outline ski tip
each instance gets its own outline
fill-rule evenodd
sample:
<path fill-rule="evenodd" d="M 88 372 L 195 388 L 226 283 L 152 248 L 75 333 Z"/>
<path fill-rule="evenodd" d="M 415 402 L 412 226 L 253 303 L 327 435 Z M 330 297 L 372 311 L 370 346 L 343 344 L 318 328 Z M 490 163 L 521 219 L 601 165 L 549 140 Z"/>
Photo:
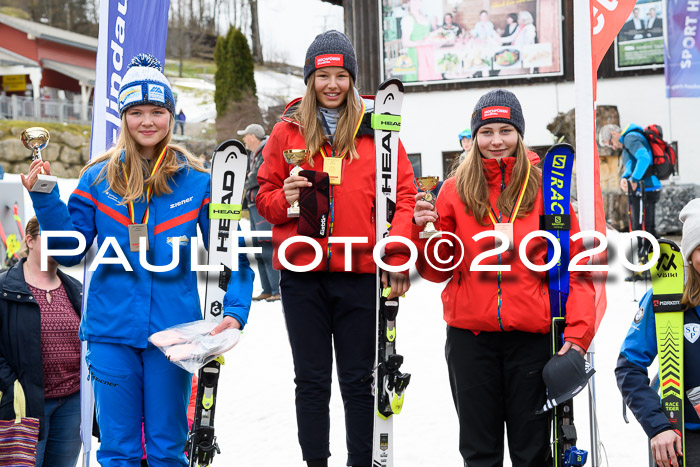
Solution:
<path fill-rule="evenodd" d="M 239 141 L 235 139 L 231 139 L 223 142 L 218 145 L 214 151 L 214 153 L 221 152 L 225 151 L 232 146 L 234 146 L 238 149 L 244 154 L 246 154 L 246 150 L 244 144 Z"/>
<path fill-rule="evenodd" d="M 557 143 L 550 147 L 547 151 L 548 155 L 550 153 L 555 154 L 568 153 L 575 154 L 575 149 L 571 144 L 567 143 Z"/>
<path fill-rule="evenodd" d="M 660 246 L 664 245 L 668 245 L 668 248 L 675 252 L 680 253 L 681 251 L 678 245 L 673 241 L 669 239 L 665 238 L 662 237 L 657 240 Z"/>
<path fill-rule="evenodd" d="M 382 90 L 392 85 L 396 85 L 398 88 L 400 92 L 404 92 L 404 87 L 402 81 L 396 78 L 391 78 L 386 80 L 379 85 L 378 90 Z"/>

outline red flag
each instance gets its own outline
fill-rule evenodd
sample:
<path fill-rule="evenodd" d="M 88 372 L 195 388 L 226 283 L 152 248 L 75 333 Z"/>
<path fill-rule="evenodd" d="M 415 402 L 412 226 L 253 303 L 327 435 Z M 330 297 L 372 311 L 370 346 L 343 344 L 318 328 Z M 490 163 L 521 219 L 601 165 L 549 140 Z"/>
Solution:
<path fill-rule="evenodd" d="M 591 22 L 593 70 L 596 72 L 604 56 L 615 38 L 630 15 L 636 4 L 636 0 L 591 0 Z"/>
<path fill-rule="evenodd" d="M 600 185 L 600 170 L 596 140 L 595 117 L 595 106 L 597 91 L 597 70 L 604 56 L 636 4 L 636 0 L 584 0 L 575 2 L 575 24 L 587 29 L 575 31 L 575 75 L 580 78 L 576 79 L 576 114 L 577 182 L 579 217 L 582 230 L 594 230 L 606 235 L 606 224 L 605 213 Z M 605 283 L 608 272 L 596 271 L 593 274 L 595 289 L 596 331 L 602 319 L 607 306 Z M 593 265 L 607 265 L 607 253 L 604 252 L 593 258 Z"/>

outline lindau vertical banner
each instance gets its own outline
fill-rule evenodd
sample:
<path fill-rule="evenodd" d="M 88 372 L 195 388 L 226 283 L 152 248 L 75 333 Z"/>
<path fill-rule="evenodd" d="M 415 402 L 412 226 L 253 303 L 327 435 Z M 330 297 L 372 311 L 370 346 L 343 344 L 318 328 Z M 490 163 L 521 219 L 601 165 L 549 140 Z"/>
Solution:
<path fill-rule="evenodd" d="M 665 53 L 665 72 L 667 91 L 667 97 L 700 97 L 700 36 L 698 32 L 700 15 L 700 0 L 667 0 L 667 37 Z"/>
<path fill-rule="evenodd" d="M 97 59 L 91 147 L 91 158 L 102 153 L 116 141 L 120 126 L 118 107 L 118 95 L 122 78 L 126 71 L 131 58 L 140 53 L 151 53 L 164 65 L 168 23 L 169 0 L 130 1 L 126 0 L 101 0 L 99 37 Z"/>
<path fill-rule="evenodd" d="M 168 23 L 169 0 L 141 0 L 137 1 L 119 0 L 101 0 L 99 12 L 100 18 L 93 109 L 90 158 L 98 156 L 106 151 L 117 139 L 121 123 L 118 110 L 118 97 L 122 79 L 132 57 L 140 53 L 149 53 L 157 57 L 164 65 Z M 83 341 L 81 364 L 81 437 L 83 444 L 83 466 L 89 466 L 94 400 L 85 360 L 86 344 Z M 89 251 L 85 261 L 85 269 L 83 301 L 83 313 L 87 312 L 88 293 L 90 281 L 90 273 L 86 270 L 92 256 Z"/>

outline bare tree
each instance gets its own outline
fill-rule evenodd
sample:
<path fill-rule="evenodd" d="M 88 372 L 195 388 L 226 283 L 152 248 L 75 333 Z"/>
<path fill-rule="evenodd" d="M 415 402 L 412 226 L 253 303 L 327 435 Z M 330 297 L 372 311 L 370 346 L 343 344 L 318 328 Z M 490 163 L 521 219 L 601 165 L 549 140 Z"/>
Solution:
<path fill-rule="evenodd" d="M 263 64 L 264 62 L 262 46 L 260 36 L 258 13 L 258 4 L 257 0 L 250 0 L 248 1 L 251 17 L 251 32 L 252 52 L 254 60 L 256 64 Z"/>

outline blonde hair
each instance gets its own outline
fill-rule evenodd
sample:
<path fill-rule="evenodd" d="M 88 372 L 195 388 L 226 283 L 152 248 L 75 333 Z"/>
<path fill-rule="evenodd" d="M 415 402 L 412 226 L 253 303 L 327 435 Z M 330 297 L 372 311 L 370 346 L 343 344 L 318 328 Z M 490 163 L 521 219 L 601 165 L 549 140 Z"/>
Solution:
<path fill-rule="evenodd" d="M 183 164 L 178 158 L 177 153 L 181 153 L 185 160 L 184 165 L 201 172 L 207 171 L 199 160 L 183 147 L 170 143 L 174 125 L 174 117 L 170 114 L 169 130 L 163 140 L 156 144 L 154 154 L 160 155 L 163 150 L 167 148 L 167 152 L 159 169 L 152 177 L 150 174 L 156 158 L 148 159 L 141 155 L 141 148 L 131 135 L 126 124 L 126 112 L 122 117 L 122 129 L 115 145 L 104 154 L 92 160 L 81 170 L 80 177 L 84 174 L 89 167 L 104 161 L 108 161 L 102 169 L 95 180 L 94 185 L 106 178 L 110 189 L 123 199 L 119 204 L 145 201 L 146 186 L 152 186 L 153 197 L 173 193 L 169 183 L 172 177 Z M 125 179 L 121 159 L 121 152 L 125 153 L 125 168 L 128 178 L 128 186 Z"/>
<path fill-rule="evenodd" d="M 298 108 L 292 117 L 302 125 L 301 133 L 304 137 L 306 146 L 312 158 L 321 148 L 328 140 L 325 134 L 325 130 L 319 121 L 318 112 L 318 103 L 314 84 L 316 71 L 309 78 L 305 93 Z M 350 84 L 337 126 L 334 138 L 334 148 L 337 155 L 347 152 L 350 161 L 360 158 L 356 149 L 354 140 L 356 124 L 361 117 L 361 104 L 356 97 L 353 78 L 349 77 Z M 313 161 L 310 157 L 309 164 L 313 167 Z"/>
<path fill-rule="evenodd" d="M 22 242 L 20 252 L 18 253 L 19 257 L 24 258 L 28 257 L 29 251 L 27 237 L 31 237 L 34 238 L 40 234 L 40 227 L 36 216 L 33 216 L 27 223 L 25 227 L 25 236 Z"/>
<path fill-rule="evenodd" d="M 473 216 L 480 225 L 488 225 L 489 197 L 488 184 L 484 172 L 483 156 L 478 148 L 478 133 L 470 151 L 455 171 L 456 190 L 460 198 L 465 204 L 465 212 Z M 534 203 L 541 185 L 541 170 L 530 162 L 527 155 L 527 149 L 518 133 L 518 141 L 514 156 L 516 161 L 508 184 L 498 198 L 496 209 L 502 213 L 511 213 L 517 200 L 518 195 L 527 174 L 527 167 L 531 164 L 529 180 L 517 215 L 518 219 L 524 217 L 534 209 Z"/>
<path fill-rule="evenodd" d="M 681 303 L 687 307 L 691 308 L 700 305 L 700 272 L 699 274 L 691 264 L 687 269 L 689 271 L 683 293 Z"/>

